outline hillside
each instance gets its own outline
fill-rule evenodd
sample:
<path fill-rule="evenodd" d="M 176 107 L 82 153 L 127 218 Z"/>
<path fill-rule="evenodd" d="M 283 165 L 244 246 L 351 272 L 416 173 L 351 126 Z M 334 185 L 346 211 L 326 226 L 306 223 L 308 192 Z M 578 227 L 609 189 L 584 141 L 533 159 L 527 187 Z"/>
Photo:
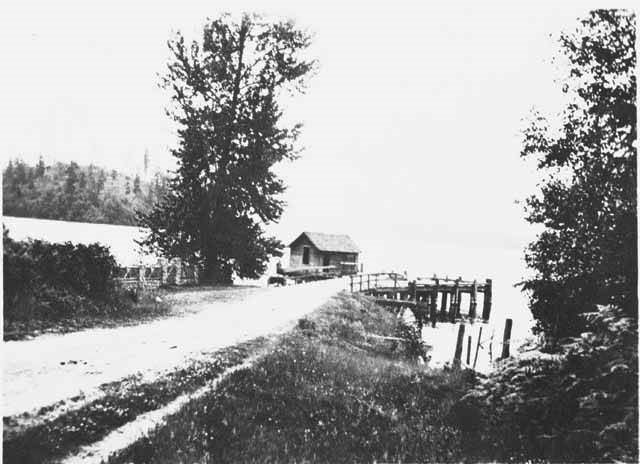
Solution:
<path fill-rule="evenodd" d="M 3 172 L 3 215 L 12 216 L 125 225 L 137 225 L 136 211 L 146 211 L 166 193 L 167 179 L 164 175 L 157 172 L 147 180 L 143 180 L 137 175 L 132 177 L 114 170 L 109 170 L 93 165 L 81 166 L 74 162 L 68 163 L 57 162 L 47 166 L 42 159 L 33 167 L 20 160 L 11 160 Z"/>

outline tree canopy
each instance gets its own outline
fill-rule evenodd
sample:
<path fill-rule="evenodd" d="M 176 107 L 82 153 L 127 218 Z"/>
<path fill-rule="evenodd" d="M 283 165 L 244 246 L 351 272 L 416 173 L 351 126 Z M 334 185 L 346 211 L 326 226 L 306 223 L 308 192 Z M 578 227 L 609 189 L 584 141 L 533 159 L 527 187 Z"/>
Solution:
<path fill-rule="evenodd" d="M 544 230 L 526 252 L 526 262 L 537 274 L 522 286 L 530 295 L 531 307 L 538 329 L 557 337 L 573 333 L 578 326 L 576 317 L 579 313 L 591 311 L 595 304 L 612 304 L 621 308 L 630 316 L 637 317 L 637 147 L 635 16 L 625 10 L 595 10 L 583 19 L 575 31 L 560 35 L 561 50 L 569 64 L 568 74 L 561 82 L 571 101 L 554 121 L 536 113 L 524 133 L 523 157 L 535 157 L 539 169 L 547 174 L 538 193 L 527 200 L 527 221 L 544 226 Z"/>
<path fill-rule="evenodd" d="M 284 127 L 281 120 L 282 112 L 279 100 L 284 90 L 293 94 L 304 90 L 306 78 L 314 68 L 314 61 L 303 58 L 302 53 L 310 44 L 310 36 L 290 22 L 269 22 L 258 16 L 245 15 L 238 21 L 228 15 L 223 15 L 205 25 L 201 40 L 188 43 L 180 33 L 168 42 L 171 58 L 161 85 L 171 93 L 171 106 L 168 112 L 178 124 L 178 146 L 173 151 L 178 166 L 170 185 L 170 193 L 150 213 L 141 215 L 141 222 L 151 230 L 143 245 L 167 255 L 180 257 L 203 265 L 203 277 L 207 280 L 229 282 L 234 274 L 246 278 L 255 278 L 265 271 L 268 257 L 280 254 L 282 243 L 264 234 L 263 225 L 279 220 L 285 205 L 279 196 L 285 191 L 285 184 L 271 170 L 278 161 L 294 159 L 297 154 L 295 143 L 301 126 Z"/>

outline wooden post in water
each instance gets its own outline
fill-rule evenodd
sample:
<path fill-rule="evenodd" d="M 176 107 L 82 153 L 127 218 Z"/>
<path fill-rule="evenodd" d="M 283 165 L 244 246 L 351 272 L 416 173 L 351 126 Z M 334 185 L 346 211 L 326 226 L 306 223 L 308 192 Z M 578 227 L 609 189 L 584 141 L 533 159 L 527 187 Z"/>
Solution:
<path fill-rule="evenodd" d="M 456 313 L 456 299 L 457 291 L 454 286 L 454 288 L 451 292 L 451 299 L 449 309 L 449 318 L 450 322 L 454 322 L 455 321 Z"/>
<path fill-rule="evenodd" d="M 460 285 L 461 277 L 459 277 L 455 282 L 455 287 L 454 287 L 456 294 L 456 299 L 455 297 L 456 304 L 455 315 L 456 319 L 461 317 L 461 308 L 462 294 L 461 290 L 459 286 Z"/>
<path fill-rule="evenodd" d="M 460 323 L 459 327 L 456 346 L 454 355 L 453 366 L 456 367 L 460 367 L 462 351 L 463 349 L 463 345 L 465 328 L 464 324 Z"/>
<path fill-rule="evenodd" d="M 435 278 L 435 286 L 433 290 L 430 295 L 431 299 L 429 307 L 430 311 L 430 316 L 433 329 L 436 327 L 437 315 L 437 302 L 438 296 L 439 280 Z"/>
<path fill-rule="evenodd" d="M 477 343 L 475 356 L 474 358 L 473 369 L 475 370 L 476 365 L 481 341 L 482 331 L 482 327 L 480 327 Z"/>
<path fill-rule="evenodd" d="M 440 313 L 441 311 L 441 316 L 442 320 L 446 320 L 447 312 L 447 300 L 448 292 L 446 291 L 442 291 L 441 304 Z"/>
<path fill-rule="evenodd" d="M 470 365 L 471 348 L 471 344 L 472 340 L 470 334 L 467 338 L 467 351 L 466 362 L 467 366 Z"/>
<path fill-rule="evenodd" d="M 503 335 L 502 354 L 501 358 L 505 358 L 509 357 L 510 353 L 510 342 L 512 326 L 513 322 L 511 318 L 506 319 L 504 333 Z"/>
<path fill-rule="evenodd" d="M 485 322 L 489 321 L 490 316 L 492 301 L 492 279 L 486 279 L 485 289 L 484 291 L 483 310 L 482 317 Z"/>
<path fill-rule="evenodd" d="M 472 287 L 472 289 L 470 295 L 469 318 L 472 322 L 473 322 L 476 316 L 477 301 L 477 282 L 474 280 Z"/>

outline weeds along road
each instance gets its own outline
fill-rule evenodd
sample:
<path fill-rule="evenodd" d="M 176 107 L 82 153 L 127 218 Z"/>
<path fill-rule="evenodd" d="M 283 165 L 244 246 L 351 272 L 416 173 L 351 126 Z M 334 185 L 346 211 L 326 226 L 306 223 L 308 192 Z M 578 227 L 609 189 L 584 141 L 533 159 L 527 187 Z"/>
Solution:
<path fill-rule="evenodd" d="M 243 291 L 235 301 L 187 301 L 186 316 L 169 318 L 135 326 L 104 329 L 92 329 L 64 335 L 44 335 L 31 340 L 4 342 L 3 377 L 3 416 L 11 416 L 27 412 L 82 394 L 88 397 L 96 394 L 99 386 L 141 372 L 145 378 L 153 378 L 163 371 L 180 365 L 190 358 L 196 358 L 208 352 L 262 335 L 283 331 L 289 327 L 300 317 L 316 308 L 345 287 L 342 278 L 285 287 L 262 289 L 254 293 Z M 178 295 L 173 304 L 180 304 Z"/>

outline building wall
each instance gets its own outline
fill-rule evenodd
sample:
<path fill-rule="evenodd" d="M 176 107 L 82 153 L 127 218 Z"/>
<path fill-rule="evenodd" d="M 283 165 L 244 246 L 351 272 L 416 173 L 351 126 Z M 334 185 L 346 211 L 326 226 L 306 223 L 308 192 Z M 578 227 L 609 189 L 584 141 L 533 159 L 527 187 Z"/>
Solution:
<path fill-rule="evenodd" d="M 338 265 L 342 262 L 358 262 L 358 254 L 354 253 L 341 253 L 321 252 L 305 238 L 304 238 L 290 249 L 290 267 L 295 268 L 310 266 L 324 266 L 324 256 L 329 255 L 329 265 Z M 309 264 L 305 265 L 303 263 L 303 250 L 306 245 L 310 248 Z"/>
<path fill-rule="evenodd" d="M 290 267 L 296 268 L 310 266 L 322 266 L 322 255 L 305 237 L 301 240 L 293 247 L 290 250 Z M 306 245 L 310 248 L 309 263 L 306 265 L 303 264 L 303 250 Z"/>
<path fill-rule="evenodd" d="M 325 253 L 325 255 L 329 255 L 329 261 L 330 259 L 329 265 L 338 265 L 343 262 L 358 262 L 358 255 L 355 253 Z"/>

